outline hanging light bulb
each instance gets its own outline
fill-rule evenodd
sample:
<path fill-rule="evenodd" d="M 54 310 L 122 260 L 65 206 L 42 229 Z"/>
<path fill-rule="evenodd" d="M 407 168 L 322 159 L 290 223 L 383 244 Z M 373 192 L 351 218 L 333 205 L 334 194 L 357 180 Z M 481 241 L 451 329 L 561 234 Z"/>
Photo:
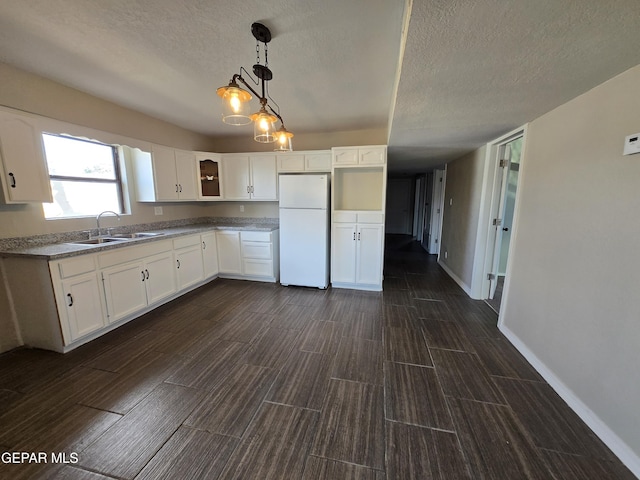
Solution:
<path fill-rule="evenodd" d="M 292 142 L 291 140 L 294 134 L 290 132 L 282 125 L 276 132 L 276 146 L 275 151 L 292 151 Z"/>
<path fill-rule="evenodd" d="M 272 143 L 276 141 L 275 127 L 275 123 L 278 118 L 273 115 L 269 114 L 263 104 L 260 111 L 250 116 L 254 123 L 254 140 L 260 143 Z"/>
<path fill-rule="evenodd" d="M 236 82 L 232 79 L 228 86 L 221 87 L 217 89 L 217 94 L 222 98 L 222 118 L 225 123 L 237 126 L 249 124 L 251 121 L 251 117 L 249 114 L 249 101 L 252 97 L 250 93 L 240 88 Z"/>

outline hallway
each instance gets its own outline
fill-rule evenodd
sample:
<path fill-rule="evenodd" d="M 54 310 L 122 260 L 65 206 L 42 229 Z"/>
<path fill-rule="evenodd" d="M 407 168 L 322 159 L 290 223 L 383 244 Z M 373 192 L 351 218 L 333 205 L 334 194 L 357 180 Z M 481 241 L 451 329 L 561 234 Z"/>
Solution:
<path fill-rule="evenodd" d="M 78 464 L 0 465 L 0 478 L 139 479 L 260 479 L 313 480 L 502 479 L 615 480 L 635 478 L 592 433 L 497 330 L 495 313 L 483 302 L 471 300 L 416 243 L 397 235 L 387 238 L 384 293 L 372 293 L 330 289 L 326 291 L 218 279 L 66 355 L 25 349 L 0 355 L 0 445 L 2 451 L 78 453 Z"/>

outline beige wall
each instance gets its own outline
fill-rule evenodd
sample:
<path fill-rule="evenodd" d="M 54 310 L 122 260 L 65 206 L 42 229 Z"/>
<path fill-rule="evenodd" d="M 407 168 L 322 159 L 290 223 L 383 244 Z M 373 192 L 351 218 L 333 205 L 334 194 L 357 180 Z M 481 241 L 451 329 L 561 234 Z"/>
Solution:
<path fill-rule="evenodd" d="M 309 150 L 327 150 L 332 147 L 345 146 L 370 145 L 387 145 L 387 133 L 386 129 L 367 129 L 350 131 L 306 134 L 300 133 L 295 134 L 293 141 L 294 149 L 298 151 Z M 215 139 L 216 152 L 221 153 L 272 151 L 272 145 L 266 146 L 253 141 L 252 136 L 253 132 L 251 128 L 245 127 L 240 127 L 247 133 L 230 137 Z"/>
<path fill-rule="evenodd" d="M 640 475 L 640 376 L 638 365 L 640 346 L 640 155 L 622 156 L 624 137 L 640 130 L 640 65 L 531 122 L 528 130 L 522 176 L 519 184 L 520 198 L 516 213 L 518 217 L 512 252 L 506 305 L 502 308 L 502 328 L 546 374 L 551 383 L 576 401 L 573 405 L 597 427 L 617 453 Z"/>
<path fill-rule="evenodd" d="M 444 207 L 440 256 L 440 262 L 463 283 L 463 287 L 468 293 L 471 287 L 474 262 L 474 254 L 476 246 L 476 234 L 479 220 L 486 147 L 483 147 L 447 164 L 444 202 Z"/>
<path fill-rule="evenodd" d="M 18 69 L 0 62 L 0 105 L 103 131 L 122 135 L 142 140 L 189 150 L 213 151 L 214 144 L 209 137 L 191 132 L 171 124 L 65 86 L 39 76 Z"/>

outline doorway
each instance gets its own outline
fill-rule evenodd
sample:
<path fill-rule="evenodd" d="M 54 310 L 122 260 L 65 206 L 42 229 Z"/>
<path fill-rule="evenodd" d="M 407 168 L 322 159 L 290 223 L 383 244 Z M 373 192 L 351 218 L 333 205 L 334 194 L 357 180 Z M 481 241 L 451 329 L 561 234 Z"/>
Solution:
<path fill-rule="evenodd" d="M 484 298 L 491 308 L 499 314 L 502 301 L 507 271 L 508 258 L 515 213 L 517 187 L 519 178 L 524 136 L 522 132 L 497 145 L 496 180 L 494 184 L 494 201 L 492 205 L 492 211 L 489 241 L 490 251 L 490 267 L 487 274 L 488 290 Z"/>
<path fill-rule="evenodd" d="M 386 233 L 393 234 L 412 234 L 413 221 L 414 183 L 414 179 L 410 177 L 402 178 L 389 178 L 387 184 L 387 199 L 386 203 L 385 228 Z"/>

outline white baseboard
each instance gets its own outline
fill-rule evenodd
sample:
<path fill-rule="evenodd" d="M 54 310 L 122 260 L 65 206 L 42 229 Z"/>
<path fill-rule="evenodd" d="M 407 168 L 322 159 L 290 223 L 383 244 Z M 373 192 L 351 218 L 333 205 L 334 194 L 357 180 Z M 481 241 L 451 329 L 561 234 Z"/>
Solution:
<path fill-rule="evenodd" d="M 438 263 L 453 280 L 465 291 L 469 297 L 473 298 L 471 294 L 471 287 L 465 283 L 445 264 L 438 259 Z"/>
<path fill-rule="evenodd" d="M 515 347 L 569 406 L 587 425 L 612 451 L 634 475 L 640 478 L 640 457 L 621 439 L 586 405 L 520 340 L 513 332 L 503 325 L 499 325 L 499 329 Z"/>

